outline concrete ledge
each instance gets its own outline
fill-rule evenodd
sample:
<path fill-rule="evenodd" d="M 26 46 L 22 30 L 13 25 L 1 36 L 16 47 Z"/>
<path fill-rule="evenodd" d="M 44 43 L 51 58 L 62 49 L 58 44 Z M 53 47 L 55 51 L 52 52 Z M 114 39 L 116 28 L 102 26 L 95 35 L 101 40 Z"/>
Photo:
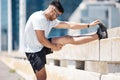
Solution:
<path fill-rule="evenodd" d="M 82 62 L 80 61 L 85 62 L 85 65 L 83 65 L 85 70 L 90 71 L 102 73 L 109 73 L 111 70 L 112 72 L 115 71 L 120 70 L 120 68 L 117 66 L 120 65 L 120 57 L 119 59 L 120 53 L 119 55 L 120 51 L 120 37 L 112 37 L 114 38 L 103 39 L 99 41 L 98 40 L 94 41 L 81 45 L 73 45 L 69 44 L 63 47 L 62 50 L 52 53 L 54 54 L 47 55 L 47 64 L 50 64 L 55 65 L 56 60 L 58 61 L 58 65 L 60 66 L 76 68 L 77 64 L 76 63 L 77 61 Z M 116 66 L 114 66 L 114 68 L 109 66 L 112 66 L 114 63 Z M 112 65 L 108 65 L 110 64 L 108 63 L 113 63 L 112 64 Z M 116 63 L 117 63 L 117 65 L 116 65 Z M 79 67 L 81 67 L 80 65 Z M 117 70 L 114 70 L 115 69 Z"/>
<path fill-rule="evenodd" d="M 106 75 L 102 75 L 101 80 L 120 80 L 120 73 L 116 73 L 114 74 L 113 73 Z"/>
<path fill-rule="evenodd" d="M 117 28 L 112 28 L 108 30 L 108 37 L 111 38 L 116 37 L 120 37 L 120 27 L 115 27 Z"/>
<path fill-rule="evenodd" d="M 98 73 L 90 71 L 88 71 L 77 69 L 70 67 L 63 67 L 51 65 L 47 65 L 45 66 L 46 68 L 47 73 L 48 77 L 47 80 L 80 80 L 78 79 L 83 80 L 120 80 L 120 74 L 118 73 L 105 74 Z M 26 79 L 24 80 L 36 80 L 35 76 L 32 70 L 31 66 L 27 60 L 16 59 L 7 57 L 2 57 L 1 60 L 7 65 L 11 68 L 16 70 L 17 72 L 18 73 Z M 93 65 L 96 64 L 96 65 L 103 68 L 106 63 L 103 63 L 103 66 L 100 66 L 95 63 L 94 61 L 94 64 L 91 65 Z M 92 69 L 100 70 L 99 69 L 95 67 L 93 68 L 92 66 Z M 89 67 L 90 69 L 90 66 Z M 113 67 L 114 69 L 114 66 Z"/>
<path fill-rule="evenodd" d="M 98 62 L 99 58 L 99 41 L 97 40 L 95 41 L 80 45 L 76 45 L 68 44 L 63 47 L 62 50 L 58 51 L 55 51 L 53 54 L 47 55 L 47 59 L 57 59 L 62 60 L 60 59 L 71 60 L 82 60 L 80 61 L 85 60 L 97 60 Z"/>
<path fill-rule="evenodd" d="M 47 74 L 48 76 L 47 80 L 99 80 L 100 76 L 100 74 L 99 73 L 91 72 L 80 70 L 68 68 L 61 67 L 55 66 L 46 65 Z"/>
<path fill-rule="evenodd" d="M 120 38 L 113 38 L 111 42 L 112 46 L 111 49 L 112 47 L 111 53 L 112 51 L 111 57 L 112 55 L 112 61 L 118 61 L 119 63 L 120 59 Z"/>
<path fill-rule="evenodd" d="M 106 61 L 110 62 L 113 61 L 115 62 L 120 61 L 120 57 L 119 59 L 120 53 L 119 55 L 120 51 L 120 37 L 116 37 L 118 38 L 111 38 L 100 40 L 100 42 L 97 40 L 84 44 L 80 45 L 74 45 L 70 44 L 66 45 L 62 48 L 62 50 L 54 52 L 53 54 L 47 55 L 47 59 L 53 59 L 64 60 L 62 59 L 67 60 L 73 60 L 88 61 Z"/>
<path fill-rule="evenodd" d="M 111 40 L 112 39 L 104 39 L 100 41 L 100 51 L 99 49 L 100 57 L 100 61 L 111 61 L 112 60 L 112 56 L 111 53 L 112 55 L 111 49 L 112 51 L 111 45 L 112 47 Z"/>
<path fill-rule="evenodd" d="M 108 73 L 108 63 L 107 62 L 103 62 L 91 61 L 85 61 L 85 70 L 88 71 L 95 72 L 99 73 L 104 74 Z"/>
<path fill-rule="evenodd" d="M 27 60 L 16 59 L 8 57 L 2 57 L 1 60 L 8 66 L 12 69 L 13 69 L 24 78 L 26 79 L 24 80 L 36 80 L 36 78 L 30 64 Z"/>

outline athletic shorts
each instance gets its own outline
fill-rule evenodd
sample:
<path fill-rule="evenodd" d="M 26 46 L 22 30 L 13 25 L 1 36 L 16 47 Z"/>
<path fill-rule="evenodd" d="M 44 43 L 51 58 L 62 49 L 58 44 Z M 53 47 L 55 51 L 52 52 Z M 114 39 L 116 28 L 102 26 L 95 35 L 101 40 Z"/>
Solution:
<path fill-rule="evenodd" d="M 45 65 L 46 63 L 46 55 L 54 52 L 50 49 L 51 48 L 43 47 L 42 50 L 34 53 L 31 53 L 25 52 L 28 59 L 33 69 L 33 70 L 35 73 L 42 69 Z M 52 40 L 50 39 L 49 39 L 50 41 Z"/>

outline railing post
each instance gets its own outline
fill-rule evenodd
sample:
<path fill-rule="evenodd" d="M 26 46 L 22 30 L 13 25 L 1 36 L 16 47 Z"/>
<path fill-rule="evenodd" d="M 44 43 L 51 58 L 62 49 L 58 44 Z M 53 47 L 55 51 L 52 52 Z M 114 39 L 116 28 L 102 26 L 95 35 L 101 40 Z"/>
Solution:
<path fill-rule="evenodd" d="M 76 67 L 76 61 L 72 60 L 67 60 L 67 66 L 68 68 L 72 68 L 75 69 Z"/>
<path fill-rule="evenodd" d="M 67 60 L 63 59 L 61 60 L 60 61 L 60 66 L 63 67 L 67 67 Z"/>

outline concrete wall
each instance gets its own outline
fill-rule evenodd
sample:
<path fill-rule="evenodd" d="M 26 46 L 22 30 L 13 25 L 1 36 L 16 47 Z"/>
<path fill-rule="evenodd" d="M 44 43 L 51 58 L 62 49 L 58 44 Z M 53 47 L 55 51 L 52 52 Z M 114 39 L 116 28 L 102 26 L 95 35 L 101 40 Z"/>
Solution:
<path fill-rule="evenodd" d="M 88 72 L 86 73 L 93 72 L 101 74 L 99 75 L 98 80 L 108 80 L 113 80 L 113 78 L 116 80 L 120 79 L 120 75 L 117 74 L 117 75 L 113 73 L 119 73 L 120 71 L 120 57 L 119 59 L 120 53 L 120 27 L 116 28 L 110 29 L 108 31 L 109 37 L 108 39 L 96 40 L 85 44 L 79 45 L 74 45 L 70 44 L 66 45 L 62 48 L 62 50 L 54 52 L 53 54 L 47 55 L 47 63 L 49 68 L 50 66 L 48 65 L 59 66 L 58 70 L 60 70 L 61 71 L 63 67 L 67 69 L 71 68 L 69 69 L 83 70 Z M 88 78 L 82 78 L 79 80 L 89 80 L 89 76 Z M 60 79 L 63 80 L 76 80 L 74 79 Z M 91 77 L 91 80 L 97 80 L 97 79 L 92 79 Z M 109 76 L 113 77 L 111 78 L 109 78 Z M 54 63 L 57 61 L 57 64 Z M 109 75 L 110 72 L 112 75 Z M 80 75 L 77 77 L 80 78 Z M 58 72 L 60 71 L 54 70 Z M 63 72 L 64 74 L 64 69 Z M 80 73 L 82 73 L 81 71 Z M 53 73 L 54 75 L 54 72 Z M 68 73 L 69 75 L 69 72 Z"/>
<path fill-rule="evenodd" d="M 94 72 L 80 70 L 68 68 L 55 66 L 51 65 L 46 65 L 47 74 L 48 76 L 47 80 L 120 80 L 120 73 L 114 73 L 106 74 L 102 74 Z"/>

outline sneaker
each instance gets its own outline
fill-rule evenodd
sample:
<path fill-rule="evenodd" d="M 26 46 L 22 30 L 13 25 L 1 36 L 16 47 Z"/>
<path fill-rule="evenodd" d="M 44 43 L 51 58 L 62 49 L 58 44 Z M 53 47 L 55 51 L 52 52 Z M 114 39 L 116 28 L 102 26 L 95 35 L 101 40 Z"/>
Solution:
<path fill-rule="evenodd" d="M 99 25 L 99 28 L 97 30 L 97 34 L 99 38 L 99 39 L 103 39 L 108 38 L 107 28 L 101 23 L 97 24 Z"/>

